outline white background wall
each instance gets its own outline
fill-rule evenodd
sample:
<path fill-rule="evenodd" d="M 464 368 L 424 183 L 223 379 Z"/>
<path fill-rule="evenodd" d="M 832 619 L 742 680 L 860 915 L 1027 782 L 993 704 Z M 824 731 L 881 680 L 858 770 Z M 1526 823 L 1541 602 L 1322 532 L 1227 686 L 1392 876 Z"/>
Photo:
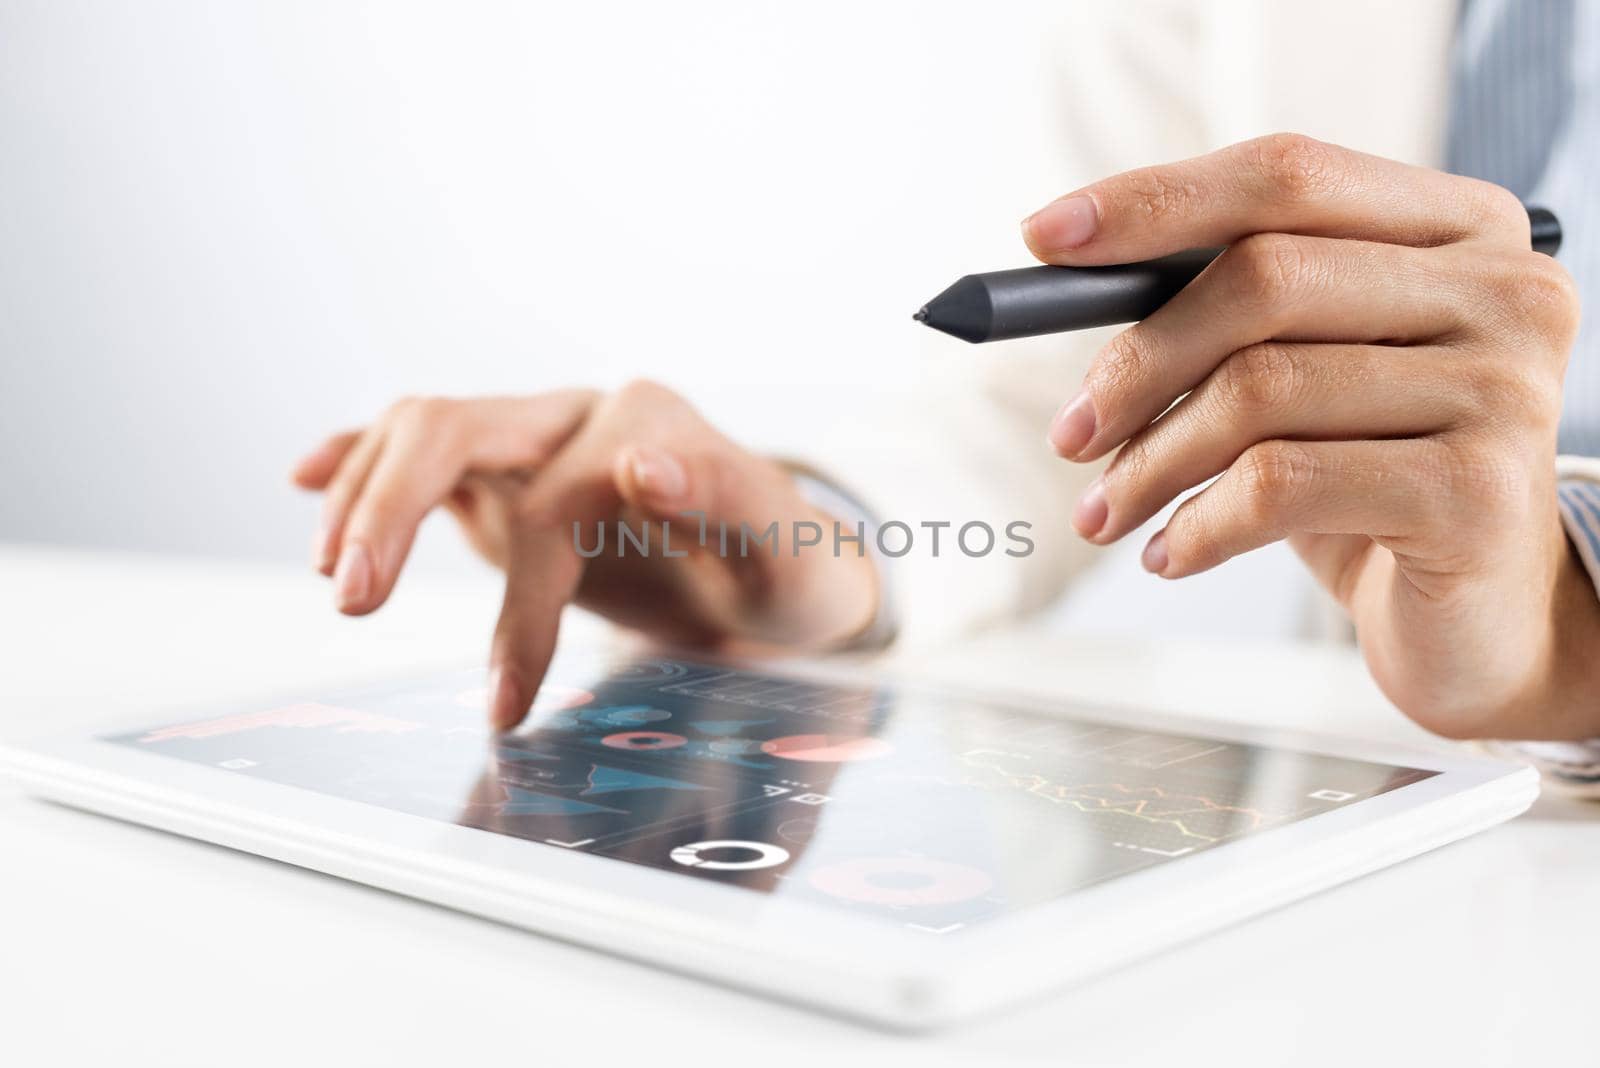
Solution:
<path fill-rule="evenodd" d="M 0 539 L 301 559 L 315 506 L 286 487 L 292 459 L 329 430 L 359 423 L 401 392 L 524 391 L 649 375 L 683 388 L 728 430 L 760 447 L 794 442 L 810 413 L 843 391 L 906 381 L 941 340 L 909 324 L 908 313 L 958 273 L 1021 263 L 1016 220 L 1050 197 L 1090 177 L 1056 135 L 1065 121 L 1092 121 L 1101 101 L 1064 98 L 1074 64 L 1143 63 L 1160 78 L 1160 37 L 1189 18 L 1180 2 L 1133 4 L 1149 22 L 1152 51 L 1104 55 L 1102 25 L 1128 18 L 1129 4 L 945 0 L 401 4 L 0 1 Z M 1233 22 L 1194 93 L 1215 103 L 1218 144 L 1278 119 L 1245 57 L 1265 31 L 1265 3 L 1215 0 Z M 465 555 L 437 530 L 422 545 L 423 566 L 459 566 Z M 1273 564 L 1255 581 L 1273 585 L 1293 573 Z"/>

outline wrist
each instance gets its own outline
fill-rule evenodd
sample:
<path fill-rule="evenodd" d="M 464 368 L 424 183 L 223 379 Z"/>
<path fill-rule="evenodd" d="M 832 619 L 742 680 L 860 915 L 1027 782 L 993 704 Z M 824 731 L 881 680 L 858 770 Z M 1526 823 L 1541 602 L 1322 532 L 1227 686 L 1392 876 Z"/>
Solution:
<path fill-rule="evenodd" d="M 823 568 L 829 572 L 829 580 L 818 585 L 833 591 L 831 599 L 840 607 L 841 626 L 832 629 L 821 644 L 828 651 L 876 650 L 891 644 L 898 630 L 889 590 L 889 562 L 877 550 L 878 520 L 858 498 L 817 472 L 792 464 L 788 472 L 803 499 L 814 509 L 824 530 L 839 532 L 844 536 L 834 539 L 832 555 L 823 561 Z"/>
<path fill-rule="evenodd" d="M 828 579 L 819 585 L 831 591 L 835 623 L 817 644 L 825 652 L 878 650 L 893 641 L 895 630 L 885 595 L 884 561 L 873 551 L 869 540 L 874 537 L 874 527 L 867 523 L 863 528 L 865 545 L 859 553 L 850 545 L 835 553 L 825 555 L 820 567 L 829 572 Z M 862 519 L 855 515 L 841 515 L 819 508 L 815 518 L 827 532 L 833 531 L 836 525 L 848 537 L 853 535 Z"/>
<path fill-rule="evenodd" d="M 1600 738 L 1600 599 L 1594 581 L 1571 542 L 1562 535 L 1562 559 L 1552 594 L 1549 624 L 1550 662 L 1545 684 L 1531 722 L 1540 725 L 1540 737 L 1556 739 Z"/>
<path fill-rule="evenodd" d="M 1600 641 L 1600 602 L 1589 568 L 1569 549 L 1557 582 L 1551 610 L 1552 666 L 1545 688 L 1528 705 L 1532 714 L 1523 720 L 1547 727 L 1535 740 L 1484 742 L 1488 752 L 1535 765 L 1545 783 L 1563 794 L 1600 799 L 1600 684 L 1600 672 L 1594 665 L 1595 642 Z"/>

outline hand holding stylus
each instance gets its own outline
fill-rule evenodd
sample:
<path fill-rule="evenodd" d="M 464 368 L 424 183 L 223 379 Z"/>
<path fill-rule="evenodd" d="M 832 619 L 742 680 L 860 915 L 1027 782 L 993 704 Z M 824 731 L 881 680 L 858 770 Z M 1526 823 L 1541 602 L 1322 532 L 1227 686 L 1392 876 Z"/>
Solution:
<path fill-rule="evenodd" d="M 1369 667 L 1390 699 L 1424 726 L 1450 736 L 1573 737 L 1600 733 L 1600 680 L 1583 650 L 1600 649 L 1600 607 L 1558 517 L 1554 464 L 1563 372 L 1580 311 L 1573 283 L 1553 258 L 1530 251 L 1529 215 L 1514 196 L 1494 185 L 1376 158 L 1298 136 L 1282 135 L 1240 144 L 1200 158 L 1111 177 L 1047 205 L 1022 224 L 1029 248 L 1046 263 L 1081 266 L 1146 260 L 1192 248 L 1228 246 L 1218 259 L 1160 310 L 1110 340 L 1049 428 L 1050 443 L 1067 459 L 1083 462 L 1121 451 L 1077 504 L 1073 526 L 1095 544 L 1116 542 L 1186 491 L 1217 478 L 1182 504 L 1143 550 L 1145 568 L 1169 579 L 1191 575 L 1284 537 L 1351 614 Z"/>
<path fill-rule="evenodd" d="M 831 521 L 805 500 L 786 470 L 733 444 L 669 389 L 640 381 L 609 395 L 578 390 L 527 397 L 404 399 L 365 429 L 335 435 L 297 464 L 292 477 L 301 487 L 324 491 L 323 521 L 313 550 L 317 568 L 333 578 L 338 609 L 354 616 L 374 611 L 389 597 L 423 517 L 441 504 L 452 512 L 479 553 L 506 572 L 505 597 L 491 652 L 491 720 L 500 728 L 513 726 L 525 716 L 549 663 L 562 609 L 571 601 L 665 641 L 726 651 L 821 650 L 843 642 L 868 626 L 876 611 L 877 586 L 872 562 L 851 553 L 721 553 L 717 542 L 702 547 L 682 513 L 703 512 L 712 531 L 746 521 L 759 532 L 772 522 Z M 674 555 L 662 552 L 658 521 L 653 552 L 618 554 L 615 523 L 621 519 L 635 531 L 663 518 L 674 521 Z M 593 549 L 601 522 L 614 538 L 592 559 L 579 552 L 577 523 L 586 549 Z"/>

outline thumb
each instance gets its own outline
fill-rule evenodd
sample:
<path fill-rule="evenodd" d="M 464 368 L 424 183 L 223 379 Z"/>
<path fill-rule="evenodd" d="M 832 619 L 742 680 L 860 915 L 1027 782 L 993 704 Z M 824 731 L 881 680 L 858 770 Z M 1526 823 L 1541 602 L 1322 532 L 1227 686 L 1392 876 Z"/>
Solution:
<path fill-rule="evenodd" d="M 790 475 L 776 463 L 744 453 L 735 446 L 719 443 L 710 448 L 667 450 L 641 444 L 627 445 L 616 454 L 612 467 L 612 481 L 619 497 L 627 504 L 656 519 L 675 519 L 686 514 L 700 513 L 706 522 L 723 522 L 735 527 L 741 522 L 753 523 L 758 529 L 770 523 L 810 515 Z"/>
<path fill-rule="evenodd" d="M 511 729 L 526 718 L 554 652 L 562 610 L 574 597 L 583 573 L 583 562 L 572 543 L 570 530 L 558 524 L 514 533 L 509 549 L 504 600 L 490 651 L 490 722 L 497 731 Z"/>
<path fill-rule="evenodd" d="M 672 453 L 646 445 L 631 445 L 617 452 L 613 465 L 612 476 L 615 487 L 624 502 L 647 514 L 662 517 L 696 506 L 696 498 L 705 496 L 703 484 L 691 484 L 689 472 L 680 458 Z"/>

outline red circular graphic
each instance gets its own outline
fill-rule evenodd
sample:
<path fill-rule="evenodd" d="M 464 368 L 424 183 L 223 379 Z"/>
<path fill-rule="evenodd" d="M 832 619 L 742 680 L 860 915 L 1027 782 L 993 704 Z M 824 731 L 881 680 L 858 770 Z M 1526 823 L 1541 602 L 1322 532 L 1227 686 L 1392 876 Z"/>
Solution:
<path fill-rule="evenodd" d="M 760 749 L 766 754 L 793 761 L 839 763 L 875 759 L 886 755 L 894 749 L 887 741 L 873 737 L 846 737 L 813 734 L 780 737 L 761 744 Z"/>
<path fill-rule="evenodd" d="M 556 684 L 545 684 L 540 687 L 531 707 L 531 713 L 536 714 L 541 712 L 574 709 L 588 704 L 594 701 L 595 695 L 591 692 L 578 688 Z"/>
<path fill-rule="evenodd" d="M 648 731 L 635 731 L 610 734 L 601 739 L 602 743 L 609 747 L 631 750 L 649 750 L 674 748 L 686 744 L 687 740 L 684 736 L 672 733 Z"/>
<path fill-rule="evenodd" d="M 835 897 L 878 905 L 899 907 L 953 904 L 981 896 L 993 887 L 992 876 L 979 869 L 955 863 L 913 857 L 860 858 L 828 866 L 813 872 L 809 880 L 814 888 Z"/>

